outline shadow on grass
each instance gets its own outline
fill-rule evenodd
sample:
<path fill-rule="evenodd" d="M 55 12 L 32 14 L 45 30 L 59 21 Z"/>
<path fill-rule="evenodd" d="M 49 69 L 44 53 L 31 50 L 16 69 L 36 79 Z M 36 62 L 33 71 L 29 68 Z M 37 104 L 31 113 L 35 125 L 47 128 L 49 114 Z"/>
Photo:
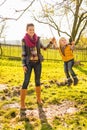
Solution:
<path fill-rule="evenodd" d="M 45 112 L 43 109 L 43 107 L 38 105 L 39 119 L 40 117 L 41 125 L 41 129 L 39 130 L 53 130 L 53 129 L 49 123 L 48 122 L 46 117 Z"/>
<path fill-rule="evenodd" d="M 26 118 L 25 121 L 25 130 L 34 130 L 34 129 L 28 118 Z"/>
<path fill-rule="evenodd" d="M 87 75 L 87 70 L 84 69 L 84 66 L 77 66 L 79 67 L 74 67 L 77 69 L 82 72 L 86 75 Z"/>

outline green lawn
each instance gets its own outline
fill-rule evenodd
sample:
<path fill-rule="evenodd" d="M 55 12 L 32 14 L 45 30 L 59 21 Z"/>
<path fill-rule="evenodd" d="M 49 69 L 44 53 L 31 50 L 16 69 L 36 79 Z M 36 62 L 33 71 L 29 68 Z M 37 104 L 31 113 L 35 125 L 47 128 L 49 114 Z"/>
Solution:
<path fill-rule="evenodd" d="M 8 108 L 3 109 L 3 106 L 10 103 L 16 103 L 14 102 L 20 103 L 20 96 L 13 95 L 13 91 L 12 88 L 14 88 L 18 87 L 18 89 L 21 89 L 21 87 L 23 80 L 23 71 L 22 67 L 21 62 L 20 60 L 11 60 L 2 58 L 1 60 L 0 58 L 0 84 L 6 84 L 10 91 L 6 93 L 5 91 L 0 91 L 0 97 L 5 97 L 4 98 L 3 100 L 0 98 L 0 130 L 86 130 L 87 128 L 87 62 L 85 62 L 81 63 L 84 65 L 74 67 L 74 69 L 78 76 L 79 80 L 79 82 L 77 86 L 73 86 L 69 87 L 65 86 L 57 86 L 57 84 L 53 82 L 55 81 L 59 81 L 58 82 L 64 81 L 65 77 L 63 70 L 63 62 L 59 61 L 53 62 L 55 61 L 45 61 L 42 63 L 42 67 L 43 65 L 41 78 L 42 86 L 42 98 L 44 102 L 44 103 L 43 107 L 47 107 L 50 105 L 58 105 L 62 103 L 62 101 L 70 101 L 75 103 L 75 107 L 78 108 L 78 112 L 74 114 L 64 114 L 64 116 L 57 116 L 57 115 L 53 118 L 51 122 L 48 122 L 48 121 L 45 116 L 45 121 L 37 119 L 36 117 L 30 118 L 29 117 L 30 121 L 20 121 L 18 116 L 19 114 L 19 108 Z M 28 94 L 26 98 L 26 102 L 27 106 L 30 110 L 33 110 L 37 108 L 35 91 L 34 90 L 34 75 L 32 72 L 31 81 L 28 90 Z M 6 98 L 6 94 L 7 94 L 10 93 L 10 99 Z M 50 87 L 45 87 L 45 86 L 49 86 Z"/>

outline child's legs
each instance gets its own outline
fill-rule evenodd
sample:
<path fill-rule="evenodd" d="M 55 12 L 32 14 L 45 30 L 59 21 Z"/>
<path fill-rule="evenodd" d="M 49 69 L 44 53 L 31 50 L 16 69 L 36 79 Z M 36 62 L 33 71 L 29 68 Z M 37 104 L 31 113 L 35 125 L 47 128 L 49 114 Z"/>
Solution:
<path fill-rule="evenodd" d="M 77 76 L 76 75 L 72 68 L 74 64 L 74 60 L 70 60 L 68 63 L 68 69 L 70 73 L 72 76 L 73 77 Z"/>
<path fill-rule="evenodd" d="M 68 63 L 66 62 L 64 62 L 64 71 L 67 78 L 68 80 L 70 77 L 68 67 Z"/>
<path fill-rule="evenodd" d="M 74 81 L 74 85 L 77 85 L 78 83 L 78 79 L 75 73 L 72 68 L 74 64 L 74 60 L 72 60 L 68 62 L 68 66 L 69 72 L 70 72 L 72 76 Z"/>

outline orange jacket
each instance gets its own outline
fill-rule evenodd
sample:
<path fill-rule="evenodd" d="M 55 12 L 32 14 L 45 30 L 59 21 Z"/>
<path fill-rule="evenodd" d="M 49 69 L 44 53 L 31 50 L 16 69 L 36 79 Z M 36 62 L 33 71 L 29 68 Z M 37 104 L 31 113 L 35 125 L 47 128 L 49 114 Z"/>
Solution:
<path fill-rule="evenodd" d="M 66 62 L 70 60 L 74 59 L 73 50 L 72 52 L 71 45 L 66 45 L 65 47 L 61 48 L 59 48 L 60 55 L 62 56 L 62 60 L 65 62 Z"/>

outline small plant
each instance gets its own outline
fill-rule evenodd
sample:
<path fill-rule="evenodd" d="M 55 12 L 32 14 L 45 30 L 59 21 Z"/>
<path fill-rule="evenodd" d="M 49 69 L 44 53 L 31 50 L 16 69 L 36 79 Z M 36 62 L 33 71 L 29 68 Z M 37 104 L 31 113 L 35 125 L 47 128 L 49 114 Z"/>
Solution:
<path fill-rule="evenodd" d="M 6 118 L 11 119 L 16 117 L 16 109 L 12 109 L 8 111 L 7 111 L 5 115 L 3 116 Z"/>

